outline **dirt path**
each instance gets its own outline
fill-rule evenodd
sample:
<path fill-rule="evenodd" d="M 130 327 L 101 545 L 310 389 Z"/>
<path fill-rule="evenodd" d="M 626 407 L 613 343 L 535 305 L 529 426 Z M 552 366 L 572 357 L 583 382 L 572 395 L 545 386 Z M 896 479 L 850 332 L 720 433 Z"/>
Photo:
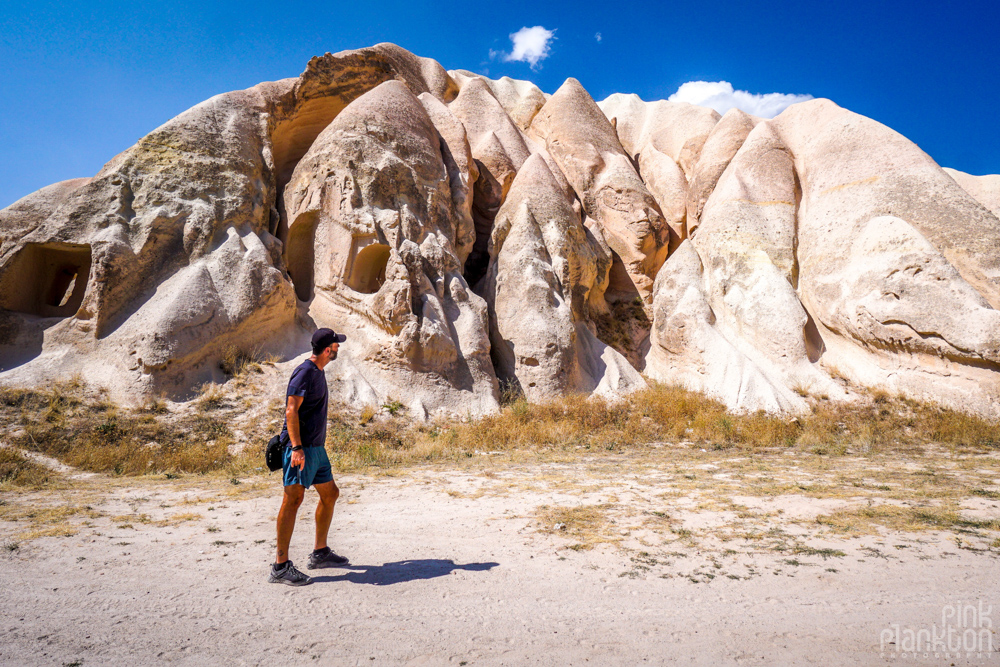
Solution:
<path fill-rule="evenodd" d="M 973 551 L 946 532 L 892 533 L 840 539 L 814 528 L 811 518 L 838 505 L 834 501 L 792 496 L 742 500 L 757 511 L 759 535 L 735 538 L 711 529 L 733 509 L 682 509 L 684 498 L 659 499 L 655 480 L 624 476 L 616 484 L 579 478 L 569 485 L 566 466 L 525 466 L 502 474 L 426 469 L 395 477 L 352 476 L 344 479 L 330 544 L 353 561 L 349 568 L 320 571 L 313 586 L 294 588 L 266 584 L 278 495 L 277 479 L 235 486 L 215 481 L 146 482 L 33 494 L 3 495 L 8 521 L 0 523 L 0 536 L 8 541 L 0 559 L 0 663 L 60 665 L 210 664 L 453 665 L 818 664 L 1000 664 L 1000 636 L 988 634 L 994 653 L 906 654 L 896 650 L 894 631 L 942 629 L 942 612 L 950 605 L 983 605 L 994 629 L 1000 626 L 1000 574 L 996 550 Z M 310 492 L 293 543 L 293 559 L 303 565 L 311 543 L 313 496 Z M 31 519 L 35 535 L 71 527 L 72 535 L 24 539 L 25 520 L 17 518 L 13 507 L 54 508 Z M 660 526 L 657 507 L 669 507 L 674 514 Z M 994 503 L 982 506 L 980 514 L 1000 516 Z M 782 549 L 769 548 L 768 535 L 784 540 Z"/>

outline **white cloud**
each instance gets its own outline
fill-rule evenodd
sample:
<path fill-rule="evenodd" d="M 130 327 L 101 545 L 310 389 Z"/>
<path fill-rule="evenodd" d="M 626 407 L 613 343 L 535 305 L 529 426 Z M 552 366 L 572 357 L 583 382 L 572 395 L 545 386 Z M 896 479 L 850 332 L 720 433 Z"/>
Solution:
<path fill-rule="evenodd" d="M 602 36 L 601 32 L 597 32 L 596 34 L 595 32 L 595 38 L 597 42 L 601 42 L 602 40 Z"/>
<path fill-rule="evenodd" d="M 548 57 L 550 53 L 550 43 L 554 38 L 555 30 L 548 30 L 541 26 L 523 27 L 516 32 L 509 35 L 513 47 L 511 52 L 503 54 L 503 61 L 508 62 L 528 62 L 533 69 L 542 60 Z"/>
<path fill-rule="evenodd" d="M 669 101 L 681 101 L 712 108 L 721 114 L 733 108 L 764 118 L 772 118 L 792 104 L 813 99 L 813 95 L 803 94 L 785 94 L 781 93 L 755 94 L 741 90 L 735 90 L 730 82 L 722 81 L 718 82 L 692 81 L 681 85 L 677 92 L 669 97 Z"/>

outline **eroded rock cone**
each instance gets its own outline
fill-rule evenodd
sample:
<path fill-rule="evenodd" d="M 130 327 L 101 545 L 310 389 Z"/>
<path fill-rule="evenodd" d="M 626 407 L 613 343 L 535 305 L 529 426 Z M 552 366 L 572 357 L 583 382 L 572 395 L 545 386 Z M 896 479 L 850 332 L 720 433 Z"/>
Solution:
<path fill-rule="evenodd" d="M 181 114 L 108 163 L 97 176 L 51 185 L 0 211 L 0 382 L 30 384 L 79 374 L 126 400 L 161 393 L 184 398 L 203 381 L 225 379 L 217 361 L 232 346 L 274 353 L 291 365 L 305 353 L 310 332 L 323 325 L 348 333 L 350 342 L 327 372 L 337 398 L 355 405 L 401 400 L 417 415 L 487 413 L 498 406 L 498 379 L 536 400 L 577 392 L 617 396 L 644 385 L 641 375 L 709 392 L 736 409 L 794 412 L 806 409 L 808 396 L 849 400 L 852 385 L 879 388 L 1000 417 L 1000 180 L 943 169 L 899 133 L 821 99 L 793 106 L 772 120 L 619 94 L 597 104 L 573 78 L 548 98 L 532 83 L 451 71 L 389 43 L 312 59 L 301 76 L 217 96 Z"/>
<path fill-rule="evenodd" d="M 1000 314 L 997 310 L 1000 221 L 916 146 L 888 128 L 822 99 L 792 106 L 773 120 L 758 122 L 726 168 L 704 207 L 699 228 L 662 268 L 654 293 L 654 330 L 646 370 L 651 377 L 708 391 L 737 408 L 794 411 L 804 409 L 804 395 L 839 397 L 844 393 L 831 378 L 847 378 L 861 386 L 878 387 L 987 414 L 998 414 Z"/>
<path fill-rule="evenodd" d="M 603 302 L 611 260 L 610 251 L 584 227 L 579 206 L 560 186 L 540 153 L 530 156 L 514 180 L 509 195 L 498 214 L 490 246 L 491 261 L 483 292 L 491 307 L 490 331 L 494 361 L 501 381 L 515 384 L 529 400 L 538 401 L 571 393 L 594 393 L 614 397 L 645 386 L 645 381 L 620 353 L 597 339 L 590 317 L 591 308 L 601 312 L 606 308 Z"/>
<path fill-rule="evenodd" d="M 389 80 L 349 104 L 317 138 L 297 166 L 285 191 L 285 206 L 290 222 L 285 256 L 289 270 L 312 319 L 319 324 L 328 323 L 349 335 L 343 361 L 332 368 L 339 395 L 372 403 L 387 395 L 399 396 L 419 415 L 443 407 L 456 411 L 469 410 L 477 414 L 496 408 L 497 385 L 489 354 L 486 303 L 466 285 L 460 255 L 468 256 L 474 234 L 467 207 L 468 167 L 449 170 L 443 155 L 452 153 L 420 101 L 403 83 Z M 462 139 L 455 126 L 449 125 L 455 141 Z"/>

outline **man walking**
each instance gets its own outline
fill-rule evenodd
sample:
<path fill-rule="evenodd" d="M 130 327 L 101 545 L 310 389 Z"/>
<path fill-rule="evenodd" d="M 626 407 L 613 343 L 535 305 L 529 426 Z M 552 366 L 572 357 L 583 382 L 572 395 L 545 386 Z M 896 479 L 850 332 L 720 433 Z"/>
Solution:
<path fill-rule="evenodd" d="M 271 566 L 268 582 L 297 586 L 312 583 L 312 579 L 295 568 L 288 556 L 289 546 L 297 515 L 306 488 L 313 485 L 320 496 L 315 515 L 316 525 L 315 549 L 309 557 L 308 569 L 341 566 L 348 563 L 348 559 L 333 553 L 327 545 L 327 537 L 339 491 L 333 479 L 331 466 L 325 448 L 328 401 L 328 388 L 323 368 L 336 358 L 340 343 L 345 342 L 347 337 L 322 327 L 312 335 L 312 356 L 294 370 L 286 392 L 285 424 L 281 436 L 286 445 L 283 462 L 284 496 L 277 520 L 277 551 L 275 563 Z"/>

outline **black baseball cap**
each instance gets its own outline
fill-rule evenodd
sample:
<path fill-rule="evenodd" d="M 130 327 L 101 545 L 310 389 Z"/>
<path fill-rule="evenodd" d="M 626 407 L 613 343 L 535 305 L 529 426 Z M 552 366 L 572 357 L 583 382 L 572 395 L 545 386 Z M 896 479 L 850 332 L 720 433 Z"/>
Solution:
<path fill-rule="evenodd" d="M 320 328 L 312 335 L 311 344 L 314 349 L 324 349 L 335 343 L 341 343 L 345 342 L 347 338 L 344 334 L 337 334 L 332 329 L 326 328 Z"/>

